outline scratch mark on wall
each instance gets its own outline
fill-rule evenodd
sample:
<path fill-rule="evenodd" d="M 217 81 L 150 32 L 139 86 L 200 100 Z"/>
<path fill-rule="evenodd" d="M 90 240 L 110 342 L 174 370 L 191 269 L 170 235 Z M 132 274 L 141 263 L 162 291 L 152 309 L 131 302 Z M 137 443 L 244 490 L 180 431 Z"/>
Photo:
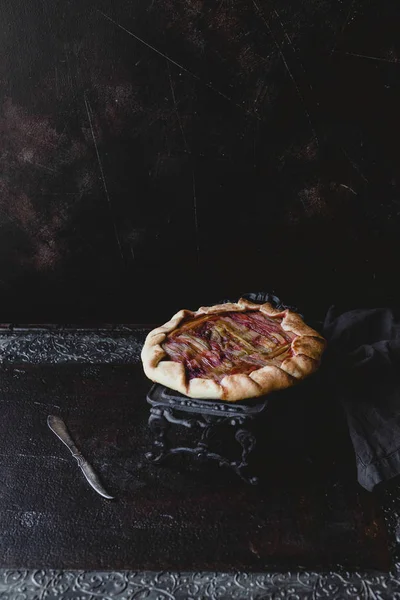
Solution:
<path fill-rule="evenodd" d="M 340 184 L 339 183 L 340 187 L 342 187 L 349 190 L 350 191 L 355 195 L 358 195 L 357 192 L 354 191 L 351 187 L 344 184 Z"/>
<path fill-rule="evenodd" d="M 242 111 L 261 121 L 261 118 L 255 113 L 246 109 L 224 93 L 215 87 L 210 83 L 203 80 L 197 75 L 156 48 L 129 30 L 106 14 L 99 10 L 97 10 L 101 15 L 115 25 L 142 44 L 180 69 L 210 89 L 215 93 L 219 95 Z"/>
<path fill-rule="evenodd" d="M 351 4 L 350 2 L 349 10 L 348 12 L 340 33 L 344 33 L 343 32 L 347 25 L 349 21 L 352 9 L 355 2 L 355 0 L 352 0 Z"/>
<path fill-rule="evenodd" d="M 69 84 L 70 89 L 73 95 L 74 91 L 73 78 L 72 76 L 69 58 L 68 53 L 68 48 L 66 44 L 64 44 L 65 53 L 67 68 L 67 77 Z"/>
<path fill-rule="evenodd" d="M 372 60 L 390 63 L 394 63 L 397 64 L 400 62 L 399 59 L 388 59 L 388 58 L 372 56 L 355 53 L 349 52 L 339 52 L 341 53 L 350 56 Z"/>
<path fill-rule="evenodd" d="M 55 84 L 56 98 L 59 99 L 59 88 L 58 73 L 57 66 L 54 67 L 55 71 Z"/>
<path fill-rule="evenodd" d="M 367 183 L 369 183 L 368 179 L 365 176 L 362 172 L 360 168 L 350 157 L 346 151 L 342 146 L 341 148 L 342 152 L 353 167 L 359 174 L 363 180 Z"/>
<path fill-rule="evenodd" d="M 199 231 L 198 217 L 197 206 L 197 198 L 196 189 L 195 174 L 192 166 L 192 181 L 193 203 L 194 220 L 195 230 L 195 238 L 196 248 L 197 262 L 198 266 L 200 262 L 200 254 Z M 178 105 L 176 99 L 170 68 L 167 61 L 167 67 L 172 97 L 179 125 L 184 143 L 186 151 L 190 156 L 192 154 L 186 138 L 183 126 L 178 109 Z"/>
<path fill-rule="evenodd" d="M 349 21 L 351 13 L 355 0 L 352 0 L 350 4 L 349 9 L 347 15 L 338 35 L 335 40 L 331 53 L 331 55 L 335 52 L 337 45 L 337 39 L 339 39 L 342 35 Z"/>
<path fill-rule="evenodd" d="M 184 143 L 186 151 L 190 154 L 191 153 L 187 142 L 181 118 L 178 110 L 178 106 L 176 100 L 173 84 L 171 73 L 168 61 L 167 62 L 167 67 L 170 85 L 172 97 L 176 114 L 179 125 Z"/>
<path fill-rule="evenodd" d="M 284 26 L 281 18 L 280 15 L 276 9 L 274 9 L 274 12 L 280 24 L 286 38 L 293 51 L 295 52 L 294 44 L 293 43 Z"/>
<path fill-rule="evenodd" d="M 297 61 L 301 68 L 304 74 L 306 75 L 306 71 L 303 64 L 299 58 L 295 47 L 291 39 L 286 30 L 280 15 L 276 9 L 274 9 L 274 12 L 276 16 L 284 34 L 284 35 L 288 42 L 295 56 Z M 307 83 L 311 91 L 313 91 L 313 88 L 311 82 L 307 79 Z"/>
<path fill-rule="evenodd" d="M 279 53 L 286 69 L 291 79 L 302 104 L 305 114 L 310 126 L 313 135 L 315 139 L 318 146 L 319 146 L 319 140 L 313 124 L 303 96 L 297 83 L 290 69 L 281 45 L 279 43 L 275 37 L 267 20 L 259 5 L 257 4 L 256 0 L 253 0 L 253 2 L 256 12 L 264 23 Z"/>
<path fill-rule="evenodd" d="M 198 218 L 197 209 L 197 200 L 196 187 L 195 174 L 193 169 L 192 172 L 193 194 L 193 202 L 194 218 L 196 237 L 196 244 L 197 262 L 199 266 L 200 260 L 200 255 L 199 232 Z"/>
<path fill-rule="evenodd" d="M 101 178 L 106 198 L 109 206 L 112 219 L 113 229 L 121 257 L 124 263 L 124 257 L 122 247 L 114 217 L 111 199 L 109 194 L 105 176 L 100 156 L 95 134 L 93 126 L 92 117 L 92 111 L 88 99 L 84 93 L 84 100 L 89 123 L 92 137 L 95 149 L 97 160 L 99 167 Z"/>

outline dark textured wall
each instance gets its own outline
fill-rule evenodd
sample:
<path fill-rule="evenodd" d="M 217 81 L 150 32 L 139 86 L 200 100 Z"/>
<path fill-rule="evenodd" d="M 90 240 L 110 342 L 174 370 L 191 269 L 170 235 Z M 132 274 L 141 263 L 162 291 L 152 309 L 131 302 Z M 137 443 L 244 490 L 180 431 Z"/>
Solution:
<path fill-rule="evenodd" d="M 396 1 L 317 0 L 2 0 L 0 7 L 0 280 L 2 321 L 60 321 L 91 320 L 157 322 L 183 306 L 190 308 L 252 290 L 273 290 L 287 302 L 321 312 L 332 302 L 350 305 L 398 302 L 397 267 L 400 240 L 399 155 L 400 60 L 399 5 Z"/>

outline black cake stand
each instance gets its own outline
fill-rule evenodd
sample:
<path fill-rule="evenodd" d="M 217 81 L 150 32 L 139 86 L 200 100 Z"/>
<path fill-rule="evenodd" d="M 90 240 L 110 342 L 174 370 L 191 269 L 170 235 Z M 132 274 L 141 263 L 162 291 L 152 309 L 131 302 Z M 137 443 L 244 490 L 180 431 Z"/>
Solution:
<path fill-rule="evenodd" d="M 207 400 L 190 398 L 159 384 L 154 384 L 147 395 L 147 401 L 151 406 L 148 424 L 154 434 L 153 451 L 146 453 L 146 458 L 156 464 L 162 463 L 169 457 L 179 454 L 191 455 L 198 459 L 215 461 L 221 466 L 230 468 L 246 482 L 254 485 L 258 483 L 258 478 L 248 472 L 249 458 L 256 445 L 256 436 L 252 428 L 252 424 L 255 418 L 265 411 L 269 400 L 265 397 L 238 402 L 229 402 L 218 400 Z M 184 427 L 191 430 L 192 442 L 190 446 L 180 445 L 173 445 L 168 434 L 170 429 L 179 426 Z M 238 459 L 229 457 L 229 449 L 232 439 L 236 440 L 242 453 Z M 214 439 L 224 440 L 223 450 L 219 452 L 213 451 L 213 443 Z"/>

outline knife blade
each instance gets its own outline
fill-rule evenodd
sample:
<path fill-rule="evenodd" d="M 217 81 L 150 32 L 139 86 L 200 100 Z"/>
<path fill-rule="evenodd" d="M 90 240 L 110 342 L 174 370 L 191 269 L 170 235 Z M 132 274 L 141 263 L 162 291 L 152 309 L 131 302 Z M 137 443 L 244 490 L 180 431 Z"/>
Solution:
<path fill-rule="evenodd" d="M 105 490 L 93 468 L 77 448 L 64 422 L 60 417 L 53 415 L 48 415 L 47 420 L 48 426 L 62 442 L 66 445 L 77 462 L 89 484 L 92 486 L 95 491 L 105 498 L 111 500 L 115 498 L 112 496 Z"/>

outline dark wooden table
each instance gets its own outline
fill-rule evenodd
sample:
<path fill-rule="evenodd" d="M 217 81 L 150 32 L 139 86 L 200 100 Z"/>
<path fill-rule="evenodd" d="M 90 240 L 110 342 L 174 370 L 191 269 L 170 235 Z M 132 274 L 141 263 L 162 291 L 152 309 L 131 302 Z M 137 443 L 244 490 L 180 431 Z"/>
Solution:
<path fill-rule="evenodd" d="M 320 499 L 313 506 L 325 510 L 325 520 L 319 522 L 321 536 L 331 544 L 331 548 L 319 548 L 319 560 L 307 544 L 307 529 L 295 518 L 286 524 L 288 532 L 296 525 L 306 552 L 299 552 L 292 562 L 282 549 L 293 551 L 295 539 L 289 535 L 285 543 L 281 535 L 273 553 L 254 534 L 259 516 L 252 514 L 252 527 L 247 527 L 248 511 L 243 510 L 241 518 L 252 546 L 250 554 L 237 551 L 242 529 L 238 521 L 230 553 L 223 549 L 227 539 L 225 518 L 235 517 L 240 497 L 257 508 L 259 500 L 222 473 L 215 479 L 199 469 L 172 467 L 156 475 L 137 459 L 146 448 L 132 450 L 130 434 L 133 430 L 126 416 L 135 414 L 145 423 L 146 402 L 138 411 L 129 412 L 124 402 L 132 393 L 132 377 L 137 391 L 144 394 L 149 385 L 142 375 L 138 379 L 140 350 L 147 328 L 126 326 L 85 329 L 48 327 L 12 328 L 4 326 L 0 332 L 1 362 L 0 394 L 3 408 L 0 467 L 2 475 L 0 502 L 2 536 L 0 590 L 9 600 L 60 597 L 66 600 L 154 598 L 315 598 L 393 598 L 400 593 L 399 545 L 396 538 L 400 524 L 400 493 L 396 481 L 372 495 L 365 494 L 349 480 L 344 485 L 340 475 L 343 465 L 331 472 L 322 487 L 328 500 Z M 49 411 L 63 414 L 80 445 L 117 497 L 121 508 L 115 510 L 89 488 L 66 449 L 45 427 L 45 418 Z M 195 539 L 181 537 L 185 545 L 180 549 L 178 542 L 171 553 L 168 539 L 174 540 L 171 524 L 179 512 L 181 523 L 193 524 L 193 514 L 209 516 Z M 391 565 L 385 566 L 385 547 L 377 505 L 381 505 L 389 534 Z M 308 472 L 299 460 L 298 468 L 303 469 L 295 486 L 290 488 L 293 498 L 296 489 L 307 490 L 312 480 L 305 486 L 301 480 Z M 203 543 L 211 533 L 218 542 L 207 561 Z M 178 513 L 173 487 L 185 483 L 186 493 L 180 500 Z M 162 553 L 150 549 L 152 534 L 165 548 Z M 132 524 L 141 525 L 144 535 L 139 552 L 140 532 L 132 537 Z M 158 510 L 152 495 L 155 488 L 165 510 Z M 107 516 L 109 530 L 106 535 L 96 528 L 96 520 L 102 527 Z M 279 480 L 284 486 L 284 476 L 271 474 L 272 488 Z M 361 505 L 352 512 L 345 506 L 355 499 Z M 218 504 L 228 491 L 232 506 Z M 219 529 L 211 523 L 214 511 L 219 513 Z M 190 497 L 197 496 L 196 508 L 190 513 Z M 304 449 L 311 450 L 300 435 L 296 442 Z M 335 528 L 340 521 L 345 529 L 342 539 Z M 315 516 L 309 508 L 306 521 L 315 524 Z M 282 494 L 279 499 L 281 514 L 286 512 Z M 150 484 L 153 477 L 158 478 L 158 488 Z M 354 523 L 346 524 L 351 514 L 356 516 Z M 115 391 L 114 401 L 110 403 L 110 389 Z M 106 541 L 106 546 L 99 550 L 99 540 Z M 270 521 L 282 519 L 278 511 Z M 199 559 L 203 568 L 192 568 Z M 314 497 L 305 495 L 303 502 L 309 502 Z M 360 551 L 356 549 L 360 539 L 364 543 Z M 126 552 L 127 542 L 132 543 L 131 552 Z M 329 525 L 333 526 L 334 534 L 328 534 Z"/>

